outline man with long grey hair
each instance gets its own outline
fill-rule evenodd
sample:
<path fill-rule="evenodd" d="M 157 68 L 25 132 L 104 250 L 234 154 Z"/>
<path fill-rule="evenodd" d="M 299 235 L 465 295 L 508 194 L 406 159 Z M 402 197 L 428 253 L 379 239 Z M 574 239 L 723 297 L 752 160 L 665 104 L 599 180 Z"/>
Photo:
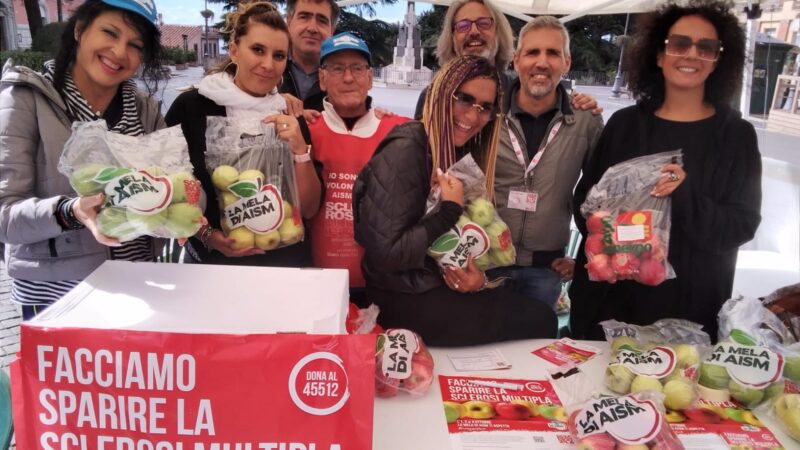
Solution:
<path fill-rule="evenodd" d="M 455 0 L 450 4 L 442 26 L 442 30 L 437 43 L 437 57 L 440 66 L 444 66 L 448 61 L 458 56 L 467 55 L 481 56 L 491 61 L 500 73 L 502 83 L 505 87 L 509 82 L 506 71 L 513 57 L 513 33 L 510 25 L 504 14 L 488 0 Z M 427 88 L 420 93 L 414 117 L 418 120 L 422 115 L 422 109 L 427 92 Z"/>

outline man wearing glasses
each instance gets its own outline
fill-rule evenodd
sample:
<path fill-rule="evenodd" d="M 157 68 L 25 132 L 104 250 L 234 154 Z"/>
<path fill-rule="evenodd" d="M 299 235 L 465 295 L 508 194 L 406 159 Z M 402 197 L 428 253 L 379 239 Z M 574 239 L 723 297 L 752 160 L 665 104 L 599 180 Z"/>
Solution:
<path fill-rule="evenodd" d="M 481 56 L 491 61 L 498 70 L 504 90 L 510 82 L 507 71 L 513 55 L 513 33 L 508 21 L 499 9 L 487 0 L 455 0 L 450 4 L 442 26 L 442 31 L 437 43 L 437 58 L 441 67 L 456 56 L 467 55 Z M 424 102 L 427 92 L 427 88 L 420 93 L 414 116 L 417 120 L 421 119 Z"/>
<path fill-rule="evenodd" d="M 322 165 L 322 178 L 325 188 L 321 209 L 312 220 L 311 227 L 313 261 L 316 267 L 349 269 L 351 296 L 357 303 L 362 303 L 365 283 L 361 270 L 361 259 L 364 251 L 355 241 L 353 235 L 353 217 L 351 196 L 355 179 L 385 136 L 396 126 L 407 121 L 405 117 L 385 115 L 379 118 L 371 107 L 371 98 L 367 95 L 372 86 L 371 56 L 365 41 L 349 33 L 341 33 L 326 40 L 321 46 L 320 87 L 326 93 L 321 119 L 310 125 L 313 156 L 316 162 Z"/>
<path fill-rule="evenodd" d="M 333 34 L 340 10 L 334 0 L 288 0 L 286 7 L 286 20 L 290 36 L 290 58 L 283 75 L 283 81 L 279 88 L 280 93 L 290 94 L 301 100 L 305 109 L 322 110 L 322 100 L 325 94 L 320 88 L 319 79 L 320 52 L 321 44 Z M 299 103 L 297 108 L 292 108 L 299 114 Z"/>
<path fill-rule="evenodd" d="M 602 117 L 589 111 L 570 108 L 570 96 L 559 81 L 570 68 L 569 34 L 563 24 L 552 16 L 541 16 L 534 19 L 521 30 L 513 62 L 519 78 L 512 83 L 504 101 L 504 114 L 495 173 L 495 201 L 500 215 L 510 228 L 517 255 L 516 265 L 491 271 L 490 276 L 509 276 L 513 289 L 554 307 L 560 294 L 562 279 L 571 279 L 574 261 L 565 257 L 564 251 L 569 239 L 572 208 L 572 194 L 582 169 L 588 162 L 602 130 Z"/>

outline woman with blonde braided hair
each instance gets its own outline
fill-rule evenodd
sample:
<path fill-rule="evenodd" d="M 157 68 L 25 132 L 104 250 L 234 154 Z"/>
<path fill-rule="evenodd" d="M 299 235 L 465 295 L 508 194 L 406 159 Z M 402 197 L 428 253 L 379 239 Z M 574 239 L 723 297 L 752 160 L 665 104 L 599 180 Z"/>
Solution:
<path fill-rule="evenodd" d="M 314 215 L 319 207 L 321 186 L 318 172 L 308 156 L 310 140 L 304 118 L 287 113 L 287 102 L 277 89 L 288 60 L 289 48 L 289 32 L 284 20 L 273 4 L 261 1 L 239 4 L 238 9 L 227 15 L 226 29 L 230 36 L 229 60 L 200 81 L 198 88 L 182 93 L 173 103 L 166 116 L 168 126 L 180 124 L 188 144 L 191 163 L 207 197 L 206 217 L 209 222 L 185 246 L 193 261 L 209 264 L 303 267 L 312 265 L 309 240 L 297 244 L 266 252 L 255 246 L 241 248 L 221 231 L 220 209 L 214 187 L 205 161 L 206 143 L 205 137 L 207 116 L 225 116 L 258 129 L 261 121 L 274 125 L 277 135 L 288 143 L 294 155 L 294 165 L 303 219 Z"/>
<path fill-rule="evenodd" d="M 501 288 L 489 289 L 489 280 L 470 258 L 465 269 L 450 268 L 444 271 L 425 253 L 433 241 L 455 225 L 464 208 L 463 185 L 458 178 L 446 174 L 448 167 L 470 153 L 486 174 L 487 191 L 491 197 L 499 127 L 497 110 L 502 94 L 496 70 L 487 59 L 475 56 L 461 56 L 450 61 L 437 73 L 426 99 L 422 122 L 413 121 L 396 127 L 382 142 L 355 182 L 353 202 L 355 238 L 365 249 L 362 266 L 367 285 L 367 299 L 380 307 L 379 323 L 385 327 L 411 329 L 420 334 L 427 344 L 438 346 L 476 345 L 506 340 L 555 337 L 556 319 L 550 307 Z M 436 213 L 425 215 L 426 200 L 431 189 L 437 185 L 441 191 L 441 207 Z"/>

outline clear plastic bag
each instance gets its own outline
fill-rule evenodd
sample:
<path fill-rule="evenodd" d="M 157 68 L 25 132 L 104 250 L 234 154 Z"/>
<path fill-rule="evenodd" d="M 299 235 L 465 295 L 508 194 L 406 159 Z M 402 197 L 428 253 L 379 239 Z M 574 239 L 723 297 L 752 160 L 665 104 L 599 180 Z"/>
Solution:
<path fill-rule="evenodd" d="M 550 370 L 550 379 L 567 409 L 568 414 L 567 427 L 578 448 L 605 449 L 621 448 L 625 445 L 635 448 L 646 448 L 670 450 L 682 450 L 684 447 L 666 420 L 666 414 L 663 404 L 663 393 L 652 391 L 644 391 L 619 397 L 614 397 L 599 395 L 596 387 L 590 377 L 576 366 L 568 365 Z"/>
<path fill-rule="evenodd" d="M 784 393 L 793 391 L 800 380 L 800 344 L 796 343 L 792 335 L 779 319 L 756 299 L 741 296 L 728 300 L 719 311 L 719 341 L 707 359 L 700 365 L 699 384 L 701 398 L 712 402 L 735 401 L 746 408 L 751 409 L 777 398 Z"/>
<path fill-rule="evenodd" d="M 639 157 L 611 166 L 604 174 L 599 182 L 591 188 L 581 208 L 581 213 L 586 220 L 587 234 L 584 246 L 588 262 L 586 266 L 590 280 L 614 283 L 619 280 L 632 279 L 644 285 L 657 285 L 676 276 L 667 258 L 671 223 L 671 197 L 655 197 L 649 194 L 663 175 L 660 171 L 665 164 L 682 162 L 681 151 L 677 150 Z"/>
<path fill-rule="evenodd" d="M 665 407 L 674 411 L 686 410 L 694 406 L 698 399 L 697 384 L 697 372 L 703 356 L 710 350 L 710 338 L 702 329 L 701 325 L 678 319 L 665 319 L 648 326 L 638 326 L 611 320 L 601 322 L 607 339 L 611 345 L 611 358 L 604 377 L 605 387 L 618 394 L 634 393 L 646 390 L 650 390 L 662 393 Z"/>
<path fill-rule="evenodd" d="M 59 161 L 59 171 L 70 179 L 71 185 L 78 195 L 87 196 L 104 193 L 105 201 L 97 216 L 98 229 L 104 234 L 124 242 L 145 235 L 166 238 L 186 238 L 195 234 L 200 229 L 203 209 L 200 183 L 193 176 L 186 141 L 179 125 L 140 136 L 130 136 L 109 131 L 105 120 L 90 122 L 76 122 Z"/>
<path fill-rule="evenodd" d="M 291 152 L 286 143 L 277 137 L 271 125 L 260 124 L 258 134 L 251 134 L 252 126 L 230 118 L 222 117 L 209 117 L 207 121 L 206 140 L 206 165 L 217 193 L 219 203 L 221 227 L 227 237 L 235 239 L 237 248 L 256 247 L 267 251 L 294 244 L 303 240 L 305 232 L 300 212 L 299 198 Z"/>
<path fill-rule="evenodd" d="M 403 329 L 390 329 L 378 336 L 375 360 L 375 378 L 376 396 L 384 398 L 395 397 L 400 390 L 416 397 L 421 397 L 428 391 L 433 381 L 433 376 L 434 363 L 433 358 L 419 335 L 409 330 Z"/>
<path fill-rule="evenodd" d="M 484 270 L 497 267 L 513 265 L 517 259 L 509 228 L 497 213 L 493 205 L 485 196 L 485 175 L 469 153 L 449 168 L 448 175 L 456 177 L 463 182 L 465 205 L 464 212 L 454 227 L 436 239 L 428 250 L 428 255 L 435 259 L 441 267 L 454 266 L 462 268 L 467 267 L 467 260 L 470 255 L 479 269 Z M 429 195 L 426 206 L 426 215 L 437 211 L 441 203 L 438 185 Z"/>

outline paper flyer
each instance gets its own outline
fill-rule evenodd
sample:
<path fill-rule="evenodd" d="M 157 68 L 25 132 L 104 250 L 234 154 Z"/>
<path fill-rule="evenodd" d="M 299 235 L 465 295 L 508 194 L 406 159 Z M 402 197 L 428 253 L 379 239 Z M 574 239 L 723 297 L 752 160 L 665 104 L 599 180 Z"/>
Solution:
<path fill-rule="evenodd" d="M 718 402 L 710 403 L 701 401 L 698 407 L 680 412 L 670 411 L 667 416 L 671 427 L 679 437 L 687 450 L 698 450 L 759 449 L 780 450 L 784 448 L 776 437 L 761 422 L 752 412 L 732 402 Z"/>
<path fill-rule="evenodd" d="M 444 416 L 450 437 L 452 450 L 484 450 L 491 448 L 510 450 L 561 450 L 574 449 L 574 443 L 566 427 L 567 415 L 555 391 L 549 381 L 542 380 L 509 379 L 439 375 L 439 380 L 444 410 Z"/>
<path fill-rule="evenodd" d="M 600 349 L 589 345 L 579 343 L 569 338 L 562 338 L 551 343 L 545 346 L 532 351 L 533 354 L 549 362 L 558 366 L 562 366 L 571 362 L 579 364 L 589 360 L 602 352 Z"/>

